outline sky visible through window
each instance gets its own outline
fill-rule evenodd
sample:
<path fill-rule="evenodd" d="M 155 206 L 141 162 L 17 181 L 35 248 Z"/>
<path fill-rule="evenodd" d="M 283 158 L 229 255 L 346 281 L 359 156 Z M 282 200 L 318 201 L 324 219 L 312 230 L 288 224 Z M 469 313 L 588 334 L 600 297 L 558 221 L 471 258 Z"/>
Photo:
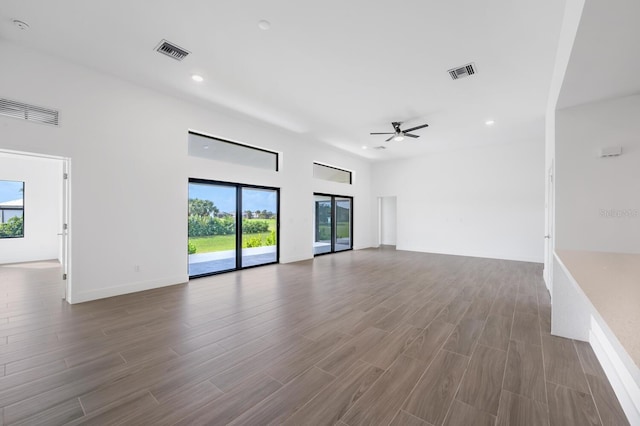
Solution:
<path fill-rule="evenodd" d="M 236 207 L 236 192 L 235 187 L 229 187 L 220 185 L 189 183 L 189 199 L 200 199 L 212 201 L 221 212 L 230 213 L 235 213 Z M 243 210 L 260 211 L 264 210 L 276 212 L 276 192 L 269 190 L 262 190 L 254 188 L 246 188 L 243 192 Z"/>
<path fill-rule="evenodd" d="M 10 201 L 19 200 L 23 199 L 23 191 L 22 193 L 23 186 L 23 182 L 17 181 L 12 181 L 0 180 L 0 203 Z"/>

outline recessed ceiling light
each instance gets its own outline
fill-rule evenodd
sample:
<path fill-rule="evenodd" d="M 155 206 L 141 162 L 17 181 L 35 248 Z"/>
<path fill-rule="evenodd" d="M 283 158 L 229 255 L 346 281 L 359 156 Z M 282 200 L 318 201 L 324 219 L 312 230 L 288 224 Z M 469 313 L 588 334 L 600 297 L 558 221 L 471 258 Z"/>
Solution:
<path fill-rule="evenodd" d="M 21 30 L 28 30 L 30 27 L 26 22 L 18 20 L 13 20 L 13 22 L 14 26 L 15 26 Z"/>
<path fill-rule="evenodd" d="M 484 123 L 488 126 L 493 126 L 495 123 L 495 121 L 493 120 L 488 120 Z"/>
<path fill-rule="evenodd" d="M 205 149 L 209 149 L 209 145 L 204 145 L 203 148 Z"/>
<path fill-rule="evenodd" d="M 192 76 L 192 80 L 194 80 L 196 82 L 203 82 L 204 78 L 201 76 L 197 74 L 193 74 Z"/>
<path fill-rule="evenodd" d="M 271 24 L 269 21 L 265 20 L 260 20 L 258 23 L 258 27 L 262 30 L 269 30 L 271 26 Z"/>
<path fill-rule="evenodd" d="M 364 150 L 368 149 L 367 148 L 367 146 L 362 146 L 361 148 Z"/>

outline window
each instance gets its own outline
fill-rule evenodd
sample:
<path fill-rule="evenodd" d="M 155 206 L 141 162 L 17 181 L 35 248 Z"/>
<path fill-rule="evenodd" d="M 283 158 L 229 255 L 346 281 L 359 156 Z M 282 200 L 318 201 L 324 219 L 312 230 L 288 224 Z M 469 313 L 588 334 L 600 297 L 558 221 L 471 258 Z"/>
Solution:
<path fill-rule="evenodd" d="M 313 177 L 319 179 L 341 183 L 352 184 L 352 172 L 350 171 L 314 162 L 313 165 Z"/>
<path fill-rule="evenodd" d="M 190 278 L 278 262 L 278 236 L 279 190 L 275 188 L 262 187 L 197 179 L 189 179 L 188 226 L 188 264 Z"/>
<path fill-rule="evenodd" d="M 259 148 L 225 140 L 202 135 L 190 132 L 188 139 L 188 152 L 190 156 L 200 157 L 213 160 L 227 162 L 252 167 L 278 171 L 278 164 L 279 158 L 278 153 Z"/>
<path fill-rule="evenodd" d="M 314 255 L 338 252 L 352 249 L 353 245 L 352 206 L 354 200 L 350 197 L 338 196 L 323 194 L 314 194 Z"/>
<path fill-rule="evenodd" d="M 19 238 L 24 237 L 24 182 L 20 181 L 16 181 L 0 180 L 0 238 Z"/>

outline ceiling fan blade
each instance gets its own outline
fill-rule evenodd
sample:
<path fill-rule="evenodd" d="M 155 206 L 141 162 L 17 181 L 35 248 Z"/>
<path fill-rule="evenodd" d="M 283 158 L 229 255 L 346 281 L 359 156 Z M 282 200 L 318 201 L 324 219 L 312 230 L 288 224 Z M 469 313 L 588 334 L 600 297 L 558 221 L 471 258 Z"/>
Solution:
<path fill-rule="evenodd" d="M 429 126 L 428 124 L 424 124 L 424 125 L 417 126 L 409 129 L 405 129 L 404 132 L 406 133 Z"/>
<path fill-rule="evenodd" d="M 394 135 L 390 137 L 384 142 L 388 142 L 392 140 L 395 136 L 395 134 L 392 134 Z"/>
<path fill-rule="evenodd" d="M 370 133 L 370 135 L 387 135 L 396 134 L 394 133 L 389 132 L 381 133 L 377 133 L 373 132 L 375 133 Z"/>
<path fill-rule="evenodd" d="M 413 138 L 417 138 L 421 137 L 419 135 L 415 135 L 406 133 L 404 133 L 404 136 L 407 137 Z"/>

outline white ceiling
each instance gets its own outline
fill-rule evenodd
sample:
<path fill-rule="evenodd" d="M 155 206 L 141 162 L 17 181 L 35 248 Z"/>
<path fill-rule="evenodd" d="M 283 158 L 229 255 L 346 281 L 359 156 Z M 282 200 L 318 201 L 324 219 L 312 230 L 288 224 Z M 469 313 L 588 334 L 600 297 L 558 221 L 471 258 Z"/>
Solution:
<path fill-rule="evenodd" d="M 559 109 L 590 102 L 616 97 L 640 93 L 640 29 L 640 0 L 608 0 L 606 1 L 587 1 L 584 7 L 557 106 Z"/>
<path fill-rule="evenodd" d="M 532 134 L 540 134 L 554 62 L 564 4 L 562 0 L 438 0 L 352 1 L 231 0 L 121 0 L 99 1 L 73 0 L 3 0 L 0 12 L 0 38 L 30 47 L 112 74 L 153 89 L 198 102 L 213 103 L 307 136 L 305 140 L 325 142 L 368 158 L 379 159 L 406 157 L 429 151 L 497 143 L 510 143 Z M 404 121 L 408 128 L 427 122 L 431 127 L 417 131 L 420 139 L 386 143 L 388 150 L 377 151 L 370 148 L 385 144 L 383 136 L 369 136 L 369 132 L 391 131 L 390 121 Z M 183 62 L 177 62 L 153 51 L 161 39 L 167 39 L 192 52 Z M 475 61 L 478 74 L 453 82 L 446 70 Z M 13 18 L 28 22 L 32 29 L 23 32 L 12 25 Z M 268 32 L 259 29 L 257 23 L 264 18 L 273 24 Z M 206 81 L 197 85 L 190 77 L 194 72 L 203 75 Z M 497 122 L 491 129 L 483 124 L 490 118 Z"/>

